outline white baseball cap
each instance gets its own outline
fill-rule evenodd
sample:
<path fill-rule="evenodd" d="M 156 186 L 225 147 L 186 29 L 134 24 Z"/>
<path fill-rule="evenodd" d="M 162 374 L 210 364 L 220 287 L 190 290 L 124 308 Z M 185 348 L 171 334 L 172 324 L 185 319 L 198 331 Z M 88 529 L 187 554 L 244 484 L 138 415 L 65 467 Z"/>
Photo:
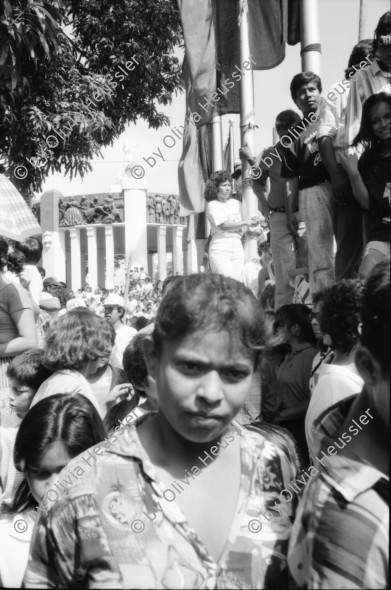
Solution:
<path fill-rule="evenodd" d="M 124 298 L 114 293 L 110 293 L 107 298 L 103 301 L 103 305 L 106 306 L 116 306 L 125 307 L 124 304 Z"/>

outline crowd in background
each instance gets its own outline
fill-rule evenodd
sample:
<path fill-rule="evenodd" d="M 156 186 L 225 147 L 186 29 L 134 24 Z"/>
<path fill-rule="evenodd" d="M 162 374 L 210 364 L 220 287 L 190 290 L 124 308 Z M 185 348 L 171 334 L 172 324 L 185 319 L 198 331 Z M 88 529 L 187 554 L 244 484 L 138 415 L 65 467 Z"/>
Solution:
<path fill-rule="evenodd" d="M 374 38 L 360 41 L 352 50 L 343 79 L 322 96 L 322 81 L 318 75 L 310 71 L 297 74 L 291 79 L 290 90 L 293 102 L 302 115 L 288 108 L 276 116 L 275 126 L 279 141 L 255 157 L 246 144 L 238 152 L 252 165 L 248 173 L 264 219 L 258 214 L 243 220 L 239 201 L 241 188 L 233 196 L 231 175 L 224 171 L 214 172 L 207 183 L 204 195 L 211 234 L 207 246 L 208 261 L 211 270 L 243 281 L 244 271 L 244 244 L 248 238 L 261 234 L 267 225 L 271 250 L 275 310 L 299 298 L 309 306 L 318 292 L 340 280 L 358 277 L 364 280 L 378 261 L 390 258 L 391 188 L 391 36 L 391 12 L 387 12 L 379 19 Z M 241 171 L 239 167 L 232 176 L 240 179 Z"/>

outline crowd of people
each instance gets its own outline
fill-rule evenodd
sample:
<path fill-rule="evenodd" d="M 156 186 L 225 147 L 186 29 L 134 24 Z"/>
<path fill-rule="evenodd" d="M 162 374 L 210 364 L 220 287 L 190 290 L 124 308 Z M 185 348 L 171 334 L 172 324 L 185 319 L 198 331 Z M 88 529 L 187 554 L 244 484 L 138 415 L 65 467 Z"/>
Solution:
<path fill-rule="evenodd" d="M 309 71 L 294 75 L 290 85 L 292 100 L 301 113 L 288 109 L 278 114 L 274 125 L 280 140 L 255 158 L 246 145 L 239 152 L 251 164 L 250 175 L 264 220 L 263 225 L 270 233 L 274 289 L 274 310 L 298 300 L 310 305 L 316 293 L 340 280 L 358 277 L 365 280 L 378 260 L 390 259 L 391 185 L 391 12 L 387 12 L 379 19 L 374 40 L 362 40 L 353 48 L 343 80 L 333 85 L 327 95 L 322 96 L 322 83 L 319 76 Z M 257 214 L 250 219 L 242 219 L 239 200 L 232 198 L 231 178 L 226 172 L 215 172 L 211 177 L 205 189 L 206 209 L 211 228 L 208 256 L 211 270 L 242 280 L 244 271 L 243 240 L 261 230 L 262 221 Z"/>
<path fill-rule="evenodd" d="M 370 85 L 362 83 L 346 109 L 348 125 L 356 125 L 356 134 L 348 133 L 341 112 L 320 101 L 320 78 L 308 72 L 293 77 L 292 96 L 308 121 L 290 148 L 283 146 L 290 130 L 301 129 L 295 111 L 285 111 L 276 117 L 280 143 L 260 156 L 256 161 L 244 146 L 242 153 L 264 170 L 254 184 L 266 222 L 258 215 L 242 220 L 239 201 L 231 199 L 231 177 L 224 172 L 214 174 L 206 188 L 207 212 L 212 227 L 207 256 L 211 271 L 154 281 L 140 267 L 132 269 L 127 304 L 122 285 L 110 290 L 85 288 L 74 293 L 40 267 L 42 244 L 38 237 L 15 243 L 0 236 L 0 587 L 51 588 L 388 588 L 390 336 L 389 178 L 391 97 L 382 87 L 368 97 Z M 381 17 L 376 34 L 372 66 L 358 72 L 357 85 L 374 69 L 378 85 L 391 67 L 391 12 Z M 357 212 L 362 232 L 360 248 L 344 238 L 345 206 Z M 257 238 L 258 257 L 244 265 L 242 230 Z M 332 130 L 318 137 L 311 127 L 311 113 Z M 344 132 L 351 138 L 351 152 L 342 150 Z M 334 227 L 336 258 L 331 245 Z"/>
<path fill-rule="evenodd" d="M 111 291 L 103 301 L 104 315 L 99 315 L 79 296 L 46 327 L 39 345 L 40 313 L 29 286 L 34 283 L 26 263 L 18 270 L 18 281 L 11 281 L 7 272 L 23 262 L 19 252 L 34 249 L 35 238 L 11 245 L 1 237 L 0 310 L 1 359 L 2 397 L 11 404 L 0 411 L 0 586 L 5 587 L 69 588 L 76 587 L 264 588 L 273 587 L 387 587 L 388 480 L 390 312 L 390 269 L 387 260 L 377 264 L 366 281 L 347 278 L 318 292 L 312 310 L 304 304 L 285 304 L 276 311 L 264 309 L 259 299 L 240 281 L 213 272 L 166 279 L 157 313 L 139 332 L 123 323 L 125 312 L 123 297 Z"/>

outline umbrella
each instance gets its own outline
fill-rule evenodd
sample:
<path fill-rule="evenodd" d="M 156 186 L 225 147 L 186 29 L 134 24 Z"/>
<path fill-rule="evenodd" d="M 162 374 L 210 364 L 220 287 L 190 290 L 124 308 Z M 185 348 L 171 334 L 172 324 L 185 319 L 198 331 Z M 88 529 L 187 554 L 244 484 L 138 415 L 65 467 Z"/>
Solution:
<path fill-rule="evenodd" d="M 19 192 L 4 174 L 0 174 L 0 236 L 19 241 L 23 241 L 29 237 L 35 235 L 42 233 L 40 225 L 25 201 Z"/>

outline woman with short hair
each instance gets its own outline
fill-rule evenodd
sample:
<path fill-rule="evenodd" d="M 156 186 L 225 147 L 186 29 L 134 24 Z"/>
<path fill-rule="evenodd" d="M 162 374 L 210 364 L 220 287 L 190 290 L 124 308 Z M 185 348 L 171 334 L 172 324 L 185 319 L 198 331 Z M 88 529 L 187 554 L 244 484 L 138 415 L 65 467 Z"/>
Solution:
<path fill-rule="evenodd" d="M 204 197 L 207 202 L 206 211 L 207 217 L 211 225 L 211 239 L 208 252 L 211 272 L 222 274 L 243 282 L 244 252 L 241 239 L 243 228 L 255 230 L 259 222 L 259 215 L 254 215 L 250 220 L 243 220 L 241 214 L 241 206 L 238 200 L 231 198 L 232 190 L 231 174 L 225 171 L 220 171 L 212 174 L 205 188 Z"/>

